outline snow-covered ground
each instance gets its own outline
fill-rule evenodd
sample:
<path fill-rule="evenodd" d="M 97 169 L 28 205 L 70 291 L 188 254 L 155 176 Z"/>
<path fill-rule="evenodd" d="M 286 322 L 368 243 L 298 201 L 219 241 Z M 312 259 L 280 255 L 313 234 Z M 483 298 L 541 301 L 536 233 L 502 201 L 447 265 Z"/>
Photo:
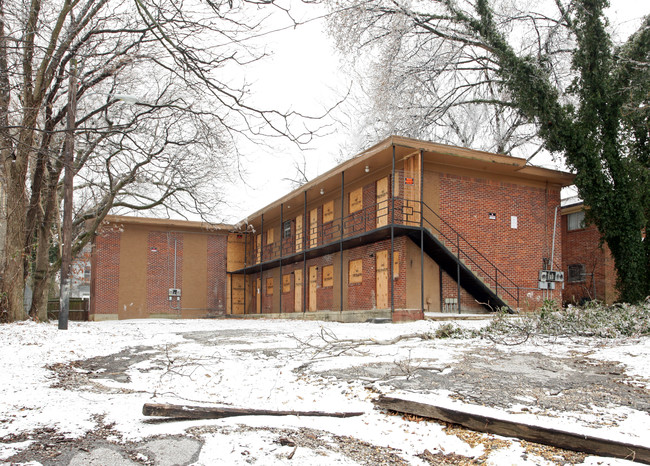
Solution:
<path fill-rule="evenodd" d="M 380 393 L 448 406 L 643 445 L 650 446 L 650 415 L 646 398 L 650 379 L 650 338 L 614 341 L 595 340 L 536 341 L 510 348 L 479 339 L 406 339 L 392 345 L 368 345 L 342 352 L 341 346 L 332 352 L 317 352 L 316 347 L 323 345 L 321 334 L 341 340 L 360 339 L 390 340 L 400 335 L 434 332 L 440 323 L 425 321 L 402 324 L 349 324 L 272 320 L 134 320 L 117 322 L 71 323 L 68 331 L 58 331 L 56 324 L 19 323 L 0 326 L 0 462 L 27 451 L 43 438 L 43 432 L 79 440 L 101 430 L 110 444 L 136 444 L 158 436 L 188 436 L 203 442 L 195 464 L 373 464 L 331 445 L 348 437 L 392 454 L 386 463 L 427 464 L 422 453 L 441 453 L 486 459 L 488 464 L 563 464 L 567 459 L 544 459 L 516 440 L 510 439 L 489 450 L 488 445 L 495 438 L 481 433 L 476 443 L 443 424 L 392 416 L 374 408 L 372 402 Z M 571 412 L 545 407 L 520 394 L 521 405 L 496 406 L 489 402 L 467 402 L 471 386 L 443 388 L 423 378 L 428 372 L 442 379 L 456 375 L 466 357 L 483 358 L 486 377 L 506 354 L 523 358 L 532 353 L 539 359 L 538 369 L 511 367 L 543 388 L 547 372 L 557 387 L 565 376 L 581 377 L 568 362 L 575 360 L 596 367 L 603 363 L 618 378 L 611 382 L 635 392 L 635 403 L 623 403 L 619 397 L 606 404 L 590 400 L 587 392 L 579 405 L 567 392 Z M 153 423 L 141 413 L 144 402 L 306 411 L 363 411 L 363 416 L 349 418 L 248 416 L 222 419 Z M 631 464 L 624 460 L 587 457 L 584 464 Z M 279 442 L 293 432 L 302 432 L 303 442 Z M 480 327 L 484 322 L 458 322 L 467 327 Z M 322 446 L 308 445 L 309 438 L 318 438 Z M 483 381 L 475 380 L 478 394 Z M 135 461 L 151 464 L 146 458 Z"/>

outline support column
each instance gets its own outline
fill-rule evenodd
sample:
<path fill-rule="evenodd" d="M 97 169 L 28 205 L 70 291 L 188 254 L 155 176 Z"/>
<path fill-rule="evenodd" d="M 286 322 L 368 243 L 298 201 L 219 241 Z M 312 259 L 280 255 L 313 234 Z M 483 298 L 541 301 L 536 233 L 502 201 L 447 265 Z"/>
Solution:
<path fill-rule="evenodd" d="M 302 301 L 303 315 L 306 311 L 306 301 L 307 277 L 306 259 L 307 239 L 306 235 L 304 234 L 308 224 L 307 213 L 307 192 L 305 189 L 304 194 L 304 203 L 303 226 L 303 242 L 302 240 L 303 248 L 302 246 L 303 254 L 303 276 L 302 280 L 303 282 L 302 287 L 303 297 Z"/>
<path fill-rule="evenodd" d="M 462 313 L 461 312 L 461 295 L 460 272 L 460 244 L 459 235 L 457 232 L 457 300 L 458 314 Z"/>
<path fill-rule="evenodd" d="M 279 313 L 282 314 L 282 304 L 283 282 L 282 266 L 283 248 L 283 242 L 284 228 L 283 221 L 284 223 L 283 216 L 283 202 L 280 205 L 280 231 L 279 235 L 280 239 L 280 249 L 279 276 L 280 280 L 279 281 Z"/>
<path fill-rule="evenodd" d="M 260 228 L 260 286 L 257 292 L 260 296 L 259 303 L 260 301 L 260 307 L 257 311 L 258 314 L 262 314 L 262 304 L 264 301 L 264 293 L 261 292 L 264 288 L 264 267 L 262 264 L 264 261 L 264 214 L 262 214 L 262 220 Z"/>
<path fill-rule="evenodd" d="M 423 249 L 424 235 L 424 218 L 423 185 L 424 167 L 423 154 L 423 150 L 420 150 L 419 185 L 420 183 L 419 190 L 419 198 L 420 218 L 420 222 L 421 262 L 421 309 L 424 314 L 424 253 Z"/>
<path fill-rule="evenodd" d="M 343 266 L 344 268 L 343 251 L 343 231 L 344 211 L 345 203 L 344 201 L 345 197 L 344 182 L 345 184 L 344 171 L 341 171 L 341 203 L 340 226 L 340 237 L 339 241 L 340 249 L 339 247 L 340 261 L 340 283 L 339 287 L 340 301 L 340 312 L 343 312 L 343 279 L 344 273 Z"/>
<path fill-rule="evenodd" d="M 390 262 L 389 275 L 391 298 L 391 315 L 395 309 L 394 304 L 394 279 L 393 275 L 394 257 L 394 236 L 395 214 L 394 210 L 395 206 L 395 152 L 396 152 L 394 144 L 392 147 L 392 163 L 391 190 L 391 243 Z"/>
<path fill-rule="evenodd" d="M 243 314 L 247 314 L 246 303 L 246 281 L 247 275 L 246 277 L 247 259 L 247 241 L 248 233 L 247 230 L 244 234 L 244 273 L 243 271 L 244 279 L 243 304 Z M 234 314 L 233 309 L 231 304 L 231 314 Z"/>

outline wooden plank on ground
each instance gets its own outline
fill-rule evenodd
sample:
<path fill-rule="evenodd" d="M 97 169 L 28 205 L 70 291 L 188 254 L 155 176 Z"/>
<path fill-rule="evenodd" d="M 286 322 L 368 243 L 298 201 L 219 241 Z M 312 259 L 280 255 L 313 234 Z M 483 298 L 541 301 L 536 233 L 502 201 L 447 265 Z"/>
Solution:
<path fill-rule="evenodd" d="M 642 463 L 650 464 L 650 448 L 643 446 L 606 439 L 511 421 L 408 400 L 390 397 L 381 397 L 375 401 L 375 405 L 383 409 L 430 418 L 450 423 L 457 424 L 472 430 L 520 439 L 570 450 L 625 459 Z"/>
<path fill-rule="evenodd" d="M 359 416 L 364 412 L 332 412 L 310 411 L 279 411 L 260 409 L 253 409 L 222 407 L 211 407 L 146 403 L 143 406 L 143 415 L 148 416 L 157 416 L 184 419 L 215 419 L 238 416 L 305 416 L 332 417 L 343 418 Z"/>

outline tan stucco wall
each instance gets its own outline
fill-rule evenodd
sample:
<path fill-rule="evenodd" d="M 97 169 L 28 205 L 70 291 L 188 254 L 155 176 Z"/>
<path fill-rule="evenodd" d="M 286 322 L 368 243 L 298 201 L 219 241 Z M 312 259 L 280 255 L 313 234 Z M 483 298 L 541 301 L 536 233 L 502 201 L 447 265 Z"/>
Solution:
<path fill-rule="evenodd" d="M 149 317 L 146 306 L 147 292 L 147 258 L 148 250 L 147 245 L 149 229 L 138 225 L 130 225 L 126 224 L 122 233 L 120 245 L 120 280 L 118 306 L 118 314 L 120 319 L 135 318 L 145 318 Z"/>
<path fill-rule="evenodd" d="M 421 309 L 421 255 L 420 248 L 409 239 L 406 239 L 406 248 L 407 302 L 407 309 Z M 438 265 L 425 253 L 424 256 L 424 310 L 428 312 L 439 312 L 441 308 L 440 301 L 440 273 Z"/>
<path fill-rule="evenodd" d="M 205 316 L 207 309 L 207 236 L 203 234 L 197 234 L 185 233 L 183 236 L 183 262 L 182 269 L 183 285 L 181 302 L 182 306 L 181 312 L 183 318 L 195 317 L 199 315 Z"/>

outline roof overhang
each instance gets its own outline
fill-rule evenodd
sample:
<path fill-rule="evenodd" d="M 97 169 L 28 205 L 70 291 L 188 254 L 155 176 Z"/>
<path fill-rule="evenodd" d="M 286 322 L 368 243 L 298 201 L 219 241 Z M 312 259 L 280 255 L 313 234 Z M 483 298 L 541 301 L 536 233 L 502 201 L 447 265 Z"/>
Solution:
<path fill-rule="evenodd" d="M 342 174 L 343 172 L 346 184 L 366 175 L 366 165 L 372 171 L 392 165 L 393 146 L 397 163 L 415 153 L 422 151 L 425 163 L 432 163 L 481 172 L 518 178 L 563 187 L 573 185 L 575 175 L 566 172 L 528 165 L 525 159 L 414 139 L 397 136 L 391 136 L 330 170 L 245 218 L 241 223 L 253 223 L 263 214 L 270 219 L 280 218 L 280 208 L 284 209 L 285 219 L 293 215 L 292 206 L 303 206 L 305 198 L 308 204 L 320 197 L 320 192 L 329 193 L 340 190 Z"/>

